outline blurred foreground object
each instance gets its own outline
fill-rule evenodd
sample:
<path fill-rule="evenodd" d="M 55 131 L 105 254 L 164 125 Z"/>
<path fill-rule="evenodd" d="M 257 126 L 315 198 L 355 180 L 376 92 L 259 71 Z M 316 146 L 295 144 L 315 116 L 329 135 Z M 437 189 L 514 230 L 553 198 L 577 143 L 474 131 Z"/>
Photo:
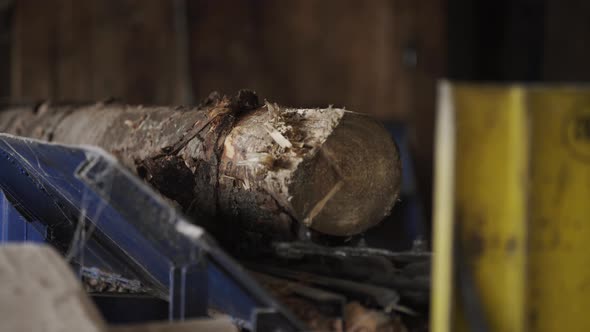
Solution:
<path fill-rule="evenodd" d="M 177 202 L 185 213 L 197 220 L 199 216 L 217 217 L 216 223 L 205 225 L 223 244 L 253 247 L 268 244 L 270 240 L 291 240 L 297 236 L 299 225 L 304 225 L 323 234 L 346 237 L 361 233 L 380 222 L 391 210 L 398 196 L 401 179 L 401 164 L 398 151 L 389 134 L 378 122 L 365 115 L 336 108 L 316 109 L 283 108 L 271 103 L 260 104 L 254 93 L 243 90 L 234 98 L 220 97 L 214 94 L 199 107 L 145 107 L 103 103 L 83 106 L 42 104 L 38 107 L 16 107 L 0 112 L 0 131 L 22 136 L 69 144 L 84 144 L 98 146 L 115 155 L 121 162 L 168 198 Z"/>
<path fill-rule="evenodd" d="M 0 331 L 106 331 L 106 325 L 102 320 L 98 311 L 90 300 L 79 282 L 74 276 L 71 269 L 58 253 L 50 247 L 30 244 L 14 245 L 0 245 L 0 283 L 2 284 L 0 298 Z"/>
<path fill-rule="evenodd" d="M 443 82 L 440 87 L 437 137 L 435 219 L 432 316 L 431 327 L 434 332 L 463 331 L 585 331 L 590 328 L 590 318 L 586 311 L 590 304 L 590 264 L 590 225 L 587 221 L 590 213 L 590 88 L 585 87 L 457 84 Z"/>
<path fill-rule="evenodd" d="M 229 319 L 203 319 L 172 323 L 168 322 L 135 324 L 110 328 L 103 320 L 99 312 L 66 262 L 58 253 L 49 246 L 26 244 L 0 246 L 0 281 L 2 285 L 0 297 L 0 331 L 39 331 L 56 332 L 61 331 L 98 332 L 115 331 L 120 332 L 149 331 L 153 332 L 212 331 L 238 331 Z"/>

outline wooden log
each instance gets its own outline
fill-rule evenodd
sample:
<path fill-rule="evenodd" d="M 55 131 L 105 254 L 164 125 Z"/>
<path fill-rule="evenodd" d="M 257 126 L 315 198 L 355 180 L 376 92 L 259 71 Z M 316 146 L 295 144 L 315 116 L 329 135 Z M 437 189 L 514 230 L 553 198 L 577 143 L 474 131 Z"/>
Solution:
<path fill-rule="evenodd" d="M 225 244 L 241 246 L 266 245 L 273 240 L 291 240 L 297 236 L 298 226 L 302 224 L 322 234 L 345 237 L 358 234 L 377 224 L 390 212 L 397 198 L 401 177 L 401 167 L 397 147 L 383 127 L 368 116 L 338 108 L 312 109 L 288 108 L 269 103 L 261 105 L 253 92 L 242 91 L 234 98 L 211 96 L 199 107 L 154 107 L 132 106 L 115 103 L 99 103 L 85 106 L 42 104 L 38 107 L 12 108 L 0 112 L 0 131 L 59 143 L 96 145 L 115 155 L 120 161 L 168 198 L 177 202 L 185 213 L 196 221 L 214 220 L 203 225 Z"/>

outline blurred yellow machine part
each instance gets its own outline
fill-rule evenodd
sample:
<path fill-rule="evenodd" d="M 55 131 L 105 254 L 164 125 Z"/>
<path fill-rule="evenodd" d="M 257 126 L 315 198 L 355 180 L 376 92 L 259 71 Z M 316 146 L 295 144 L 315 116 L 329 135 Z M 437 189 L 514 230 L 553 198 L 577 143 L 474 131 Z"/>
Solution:
<path fill-rule="evenodd" d="M 477 85 L 444 82 L 440 85 L 435 185 L 433 289 L 431 315 L 431 330 L 435 332 L 481 331 L 590 331 L 590 294 L 590 88 L 568 87 L 544 87 Z"/>

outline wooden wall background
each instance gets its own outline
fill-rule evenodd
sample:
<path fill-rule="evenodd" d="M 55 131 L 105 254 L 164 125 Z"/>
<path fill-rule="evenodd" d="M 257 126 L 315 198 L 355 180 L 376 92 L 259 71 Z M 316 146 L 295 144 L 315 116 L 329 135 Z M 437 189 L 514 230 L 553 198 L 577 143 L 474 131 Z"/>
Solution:
<path fill-rule="evenodd" d="M 46 1 L 16 0 L 14 14 L 14 35 L 12 75 L 12 98 L 17 99 L 36 99 L 41 98 L 87 100 L 118 97 L 132 103 L 161 103 L 166 104 L 189 103 L 204 97 L 213 89 L 231 94 L 241 88 L 253 88 L 263 97 L 298 106 L 318 106 L 332 104 L 371 114 L 385 120 L 405 120 L 414 108 L 431 108 L 436 78 L 443 75 L 445 62 L 443 9 L 441 0 L 381 0 L 367 1 L 345 0 L 217 0 L 174 1 L 162 0 L 50 0 Z M 177 25 L 178 9 L 186 16 L 186 29 Z"/>
<path fill-rule="evenodd" d="M 12 3 L 5 0 L 0 0 L 0 101 L 9 97 L 11 93 L 10 88 L 11 55 L 12 25 Z"/>
<path fill-rule="evenodd" d="M 12 55 L 12 99 L 17 100 L 45 99 L 62 100 L 92 100 L 116 97 L 135 103 L 168 103 L 179 102 L 176 62 L 173 15 L 169 1 L 138 1 L 96 0 L 86 1 L 62 0 L 37 1 L 33 0 L 16 0 L 15 4 Z"/>

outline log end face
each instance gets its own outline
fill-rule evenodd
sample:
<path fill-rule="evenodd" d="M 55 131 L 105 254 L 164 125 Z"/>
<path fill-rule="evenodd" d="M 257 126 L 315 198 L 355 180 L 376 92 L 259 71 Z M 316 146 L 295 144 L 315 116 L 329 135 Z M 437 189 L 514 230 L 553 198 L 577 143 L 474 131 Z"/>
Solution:
<path fill-rule="evenodd" d="M 397 199 L 401 182 L 401 163 L 398 149 L 390 135 L 378 122 L 364 115 L 353 113 L 346 113 L 334 131 L 328 138 L 319 151 L 311 160 L 302 164 L 298 169 L 292 190 L 293 196 L 291 203 L 300 222 L 321 233 L 337 236 L 349 236 L 359 234 L 376 225 L 390 213 Z"/>

